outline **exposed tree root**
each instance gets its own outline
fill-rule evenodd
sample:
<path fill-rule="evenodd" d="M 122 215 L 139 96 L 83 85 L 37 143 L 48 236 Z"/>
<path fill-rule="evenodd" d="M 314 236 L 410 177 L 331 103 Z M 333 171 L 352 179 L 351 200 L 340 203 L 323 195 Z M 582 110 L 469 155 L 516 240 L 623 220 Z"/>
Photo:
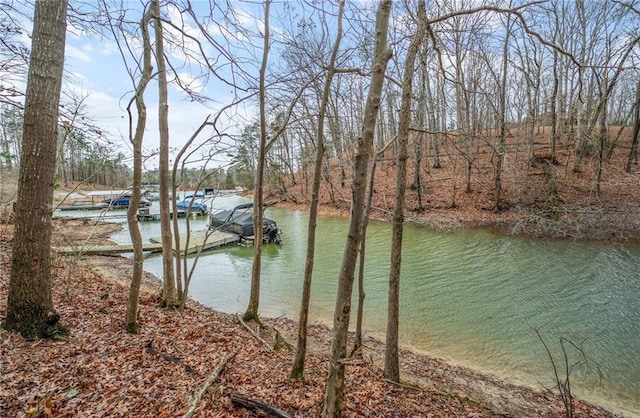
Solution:
<path fill-rule="evenodd" d="M 274 351 L 274 348 L 256 332 L 248 326 L 244 320 L 238 315 L 236 315 L 236 316 L 238 320 L 255 338 L 263 343 L 270 351 Z"/>

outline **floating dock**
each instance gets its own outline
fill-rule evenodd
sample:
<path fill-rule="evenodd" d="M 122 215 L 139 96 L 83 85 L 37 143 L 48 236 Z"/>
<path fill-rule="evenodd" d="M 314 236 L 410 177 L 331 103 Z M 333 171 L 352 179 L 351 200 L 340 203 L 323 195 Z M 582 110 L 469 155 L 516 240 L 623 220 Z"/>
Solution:
<path fill-rule="evenodd" d="M 207 232 L 209 231 L 194 231 L 190 233 L 189 245 L 185 248 L 186 237 L 186 233 L 181 234 L 181 248 L 180 250 L 183 254 L 186 248 L 187 254 L 191 254 L 220 247 L 239 242 L 240 238 L 238 235 L 221 231 Z M 75 255 L 109 255 L 131 253 L 133 252 L 133 244 L 112 244 L 110 245 L 83 245 L 58 247 L 54 247 L 53 251 L 62 254 Z M 143 252 L 162 252 L 161 237 L 155 237 L 150 239 L 151 243 L 147 243 L 143 244 Z M 173 244 L 173 250 L 176 251 L 175 242 Z"/>
<path fill-rule="evenodd" d="M 133 252 L 133 244 L 101 244 L 99 245 L 79 245 L 67 246 L 53 247 L 52 250 L 57 253 L 69 255 L 109 255 L 129 253 Z M 155 243 L 150 244 L 143 244 L 143 251 L 148 252 L 158 252 L 162 251 L 162 245 Z"/>
<path fill-rule="evenodd" d="M 94 210 L 107 210 L 109 205 L 102 203 L 95 203 L 97 204 L 89 203 L 82 203 L 76 202 L 75 204 L 64 206 L 59 206 L 57 209 L 61 211 L 65 211 Z"/>
<path fill-rule="evenodd" d="M 137 215 L 138 222 L 161 221 L 161 215 L 158 213 L 154 213 L 152 214 L 147 212 L 143 212 L 140 210 Z M 192 218 L 196 218 L 205 216 L 209 215 L 205 212 L 195 211 L 187 212 L 187 210 L 177 210 L 177 218 L 181 219 L 186 218 L 188 213 L 189 213 Z M 169 214 L 170 219 L 173 219 L 174 215 L 172 211 Z"/>
<path fill-rule="evenodd" d="M 212 231 L 203 230 L 199 231 L 193 231 L 190 233 L 188 247 L 186 247 L 187 254 L 195 253 L 201 250 L 203 251 L 212 249 L 239 242 L 240 240 L 240 236 L 236 234 L 222 231 Z M 183 254 L 185 250 L 185 245 L 187 237 L 187 233 L 181 233 L 180 250 Z M 154 237 L 150 239 L 151 243 L 157 244 L 161 244 L 161 237 Z M 176 251 L 175 242 L 173 242 L 173 250 Z"/>

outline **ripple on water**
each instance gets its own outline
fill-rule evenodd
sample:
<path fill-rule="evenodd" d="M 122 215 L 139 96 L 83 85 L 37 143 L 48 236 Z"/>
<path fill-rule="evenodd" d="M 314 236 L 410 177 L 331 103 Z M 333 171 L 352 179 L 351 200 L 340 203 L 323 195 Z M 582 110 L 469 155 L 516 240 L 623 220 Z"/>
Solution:
<path fill-rule="evenodd" d="M 538 328 L 557 358 L 561 358 L 560 336 L 582 343 L 585 352 L 602 370 L 602 382 L 593 368 L 575 370 L 573 385 L 577 393 L 591 400 L 629 411 L 640 411 L 640 257 L 640 247 L 612 247 L 589 243 L 549 241 L 498 236 L 482 231 L 460 231 L 444 234 L 409 225 L 405 228 L 401 286 L 401 343 L 488 373 L 513 378 L 537 387 L 542 383 L 550 386 L 552 374 L 547 355 L 534 330 Z M 265 255 L 262 267 L 261 312 L 265 315 L 297 317 L 306 249 L 306 214 L 269 209 L 269 217 L 276 219 L 284 234 L 285 246 Z M 192 296 L 209 306 L 228 312 L 239 312 L 246 308 L 251 270 L 251 249 L 228 248 L 208 254 L 200 260 L 191 285 Z M 313 279 L 311 320 L 332 323 L 337 277 L 341 262 L 348 220 L 321 216 L 318 223 L 316 257 Z M 385 328 L 391 228 L 389 224 L 372 222 L 367 241 L 365 328 L 376 334 L 384 334 Z M 145 261 L 145 268 L 158 272 L 161 267 L 158 257 Z"/>

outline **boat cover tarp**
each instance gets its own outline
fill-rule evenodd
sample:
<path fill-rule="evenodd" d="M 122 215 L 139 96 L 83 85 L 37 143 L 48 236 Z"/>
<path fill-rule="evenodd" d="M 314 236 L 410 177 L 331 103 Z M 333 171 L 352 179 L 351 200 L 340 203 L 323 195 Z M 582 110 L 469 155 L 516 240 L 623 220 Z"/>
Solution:
<path fill-rule="evenodd" d="M 247 204 L 238 206 L 230 210 L 224 210 L 214 213 L 211 217 L 210 224 L 212 228 L 218 228 L 226 231 L 230 231 L 246 237 L 254 236 L 253 225 L 253 212 L 239 209 L 248 209 L 252 207 L 252 204 Z M 275 223 L 272 219 L 263 218 L 263 225 L 266 226 L 273 224 L 275 227 Z"/>
<path fill-rule="evenodd" d="M 243 236 L 253 236 L 253 217 L 251 212 L 232 210 L 223 210 L 212 215 L 211 220 L 211 227 L 219 227 L 224 230 L 232 231 Z"/>

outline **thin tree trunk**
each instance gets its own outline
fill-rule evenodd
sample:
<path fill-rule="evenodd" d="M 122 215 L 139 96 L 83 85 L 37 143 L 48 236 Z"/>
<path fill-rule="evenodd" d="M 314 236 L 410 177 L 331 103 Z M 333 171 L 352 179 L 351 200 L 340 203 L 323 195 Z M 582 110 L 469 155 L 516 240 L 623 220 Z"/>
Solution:
<path fill-rule="evenodd" d="M 163 29 L 160 20 L 160 13 L 159 0 L 152 0 L 151 7 L 155 20 L 154 24 L 155 32 L 156 52 L 155 56 L 158 69 L 159 103 L 159 134 L 160 140 L 159 171 L 160 182 L 159 189 L 159 197 L 161 232 L 163 267 L 163 305 L 170 308 L 177 306 L 177 301 L 174 274 L 174 260 L 172 244 L 172 237 L 170 219 L 169 178 L 169 138 L 168 115 L 168 94 L 166 68 L 163 43 Z"/>
<path fill-rule="evenodd" d="M 32 44 L 25 104 L 23 130 L 23 153 L 21 158 L 17 200 L 15 208 L 15 224 L 6 315 L 3 325 L 5 329 L 18 331 L 27 339 L 48 338 L 65 330 L 59 323 L 59 315 L 54 309 L 51 290 L 51 227 L 58 119 L 58 112 L 63 72 L 66 26 L 67 0 L 39 0 L 35 2 Z"/>
<path fill-rule="evenodd" d="M 366 254 L 366 237 L 374 190 L 375 174 L 378 159 L 395 141 L 398 137 L 396 136 L 375 153 L 371 163 L 369 178 L 369 183 L 367 191 L 367 201 L 363 216 L 362 235 L 359 252 L 358 279 L 358 301 L 354 342 L 352 353 L 356 353 L 362 345 L 362 329 L 364 302 L 366 295 L 364 285 L 364 273 Z"/>
<path fill-rule="evenodd" d="M 431 137 L 434 156 L 433 168 L 437 169 L 441 168 L 440 156 L 439 133 L 439 126 L 437 120 L 438 119 L 436 114 L 438 106 L 436 105 L 431 88 L 430 78 L 428 75 L 425 79 L 425 83 L 428 107 L 429 125 L 430 130 L 435 131 L 429 136 Z M 437 81 L 436 84 L 435 88 L 437 88 Z"/>
<path fill-rule="evenodd" d="M 423 192 L 421 170 L 423 154 L 423 138 L 427 135 L 422 132 L 415 135 L 414 142 L 414 164 L 413 181 L 412 185 L 416 192 L 416 203 L 415 210 L 420 213 L 424 211 L 424 207 L 422 203 L 422 194 Z M 426 127 L 425 119 L 427 106 L 426 95 L 427 78 L 428 78 L 426 62 L 426 50 L 420 61 L 420 90 L 418 107 L 416 110 L 416 116 L 418 128 L 424 130 Z"/>
<path fill-rule="evenodd" d="M 401 102 L 399 117 L 396 171 L 396 185 L 393 218 L 389 281 L 386 341 L 384 374 L 387 379 L 393 382 L 399 382 L 399 316 L 401 257 L 403 239 L 404 205 L 406 186 L 407 146 L 411 117 L 411 105 L 413 94 L 414 65 L 417 54 L 424 37 L 426 22 L 426 8 L 424 0 L 418 0 L 417 30 L 412 39 L 405 60 Z"/>
<path fill-rule="evenodd" d="M 144 94 L 152 72 L 150 39 L 148 29 L 150 18 L 150 11 L 146 11 L 140 23 L 143 46 L 142 72 L 135 93 L 135 103 L 137 111 L 137 121 L 134 135 L 130 135 L 134 155 L 133 182 L 131 201 L 127 213 L 128 228 L 134 249 L 132 278 L 130 286 L 126 313 L 125 326 L 127 331 L 134 334 L 138 334 L 137 317 L 137 311 L 140 287 L 142 282 L 144 257 L 142 245 L 142 238 L 138 224 L 137 211 L 141 196 L 142 168 L 142 146 L 147 117 L 147 110 L 144 98 Z M 128 106 L 130 128 L 133 123 L 129 107 Z"/>
<path fill-rule="evenodd" d="M 302 294 L 296 354 L 291 374 L 295 378 L 302 379 L 304 375 L 304 364 L 306 353 L 307 328 L 311 286 L 314 262 L 315 242 L 320 184 L 322 172 L 322 165 L 325 148 L 324 141 L 324 133 L 325 117 L 333 78 L 336 72 L 335 65 L 342 37 L 342 20 L 344 9 L 344 0 L 340 0 L 339 7 L 337 33 L 329 64 L 321 103 L 319 111 L 316 142 L 316 156 L 312 189 L 312 195 L 308 225 L 307 249 Z"/>
<path fill-rule="evenodd" d="M 494 182 L 495 186 L 495 194 L 494 211 L 499 213 L 502 209 L 502 174 L 506 151 L 506 120 L 507 80 L 508 60 L 509 40 L 511 32 L 511 19 L 507 15 L 507 21 L 505 37 L 503 48 L 502 77 L 501 84 L 498 88 L 500 93 L 499 118 L 499 132 L 498 155 Z"/>
<path fill-rule="evenodd" d="M 635 117 L 631 148 L 629 156 L 626 167 L 626 172 L 631 173 L 633 165 L 637 165 L 638 159 L 638 144 L 640 133 L 640 79 L 637 85 L 636 95 L 635 112 Z"/>
<path fill-rule="evenodd" d="M 185 255 L 179 251 L 175 251 L 176 274 L 175 278 L 177 286 L 177 294 L 179 307 L 180 311 L 184 308 L 188 298 L 188 290 L 190 281 L 188 269 L 188 260 L 185 249 Z M 176 156 L 171 174 L 172 182 L 172 194 L 177 197 L 178 193 L 177 186 L 177 176 L 179 164 L 182 163 L 184 169 L 183 157 L 194 141 L 198 137 L 205 127 L 209 125 L 210 114 L 205 119 L 183 146 Z M 188 248 L 189 242 L 189 215 L 186 219 L 187 227 L 187 237 L 184 246 L 181 245 L 181 238 L 179 230 L 179 221 L 177 216 L 173 216 L 172 220 L 174 235 L 173 234 L 175 248 Z M 172 211 L 178 214 L 177 203 L 177 198 L 174 198 L 171 203 Z M 197 261 L 197 256 L 194 265 Z"/>
<path fill-rule="evenodd" d="M 549 151 L 552 156 L 555 156 L 555 152 L 557 136 L 557 116 L 556 105 L 559 83 L 558 77 L 559 77 L 557 69 L 558 63 L 558 54 L 555 50 L 553 53 L 554 58 L 553 65 L 553 82 L 552 93 L 550 99 L 550 106 L 551 104 L 550 114 L 551 118 L 550 125 Z"/>
<path fill-rule="evenodd" d="M 345 366 L 343 361 L 347 353 L 347 338 L 351 307 L 352 288 L 358 249 L 362 235 L 362 225 L 365 202 L 367 169 L 371 155 L 374 134 L 381 101 L 382 88 L 387 64 L 392 54 L 387 45 L 387 34 L 392 0 L 382 0 L 379 5 L 376 20 L 376 35 L 375 50 L 369 94 L 365 108 L 365 115 L 354 161 L 354 175 L 352 187 L 352 200 L 349 227 L 338 282 L 338 288 L 334 315 L 333 336 L 330 352 L 328 376 L 325 390 L 322 417 L 329 418 L 340 417 L 344 398 L 344 383 Z"/>
<path fill-rule="evenodd" d="M 603 76 L 603 96 L 601 100 L 603 104 L 600 116 L 600 127 L 599 138 L 598 155 L 596 171 L 596 196 L 600 198 L 601 192 L 601 182 L 602 178 L 604 150 L 606 146 L 608 133 L 607 128 L 607 114 L 608 92 L 607 90 L 608 82 L 607 70 L 605 70 Z"/>
<path fill-rule="evenodd" d="M 261 271 L 261 260 L 263 232 L 263 193 L 264 175 L 268 142 L 267 133 L 266 108 L 266 85 L 265 81 L 270 45 L 270 38 L 269 15 L 271 0 L 265 0 L 264 38 L 262 63 L 260 69 L 259 84 L 260 126 L 260 146 L 258 156 L 253 205 L 254 252 L 253 256 L 252 276 L 249 303 L 247 309 L 243 316 L 243 320 L 247 321 L 252 320 L 259 322 L 259 306 Z"/>

